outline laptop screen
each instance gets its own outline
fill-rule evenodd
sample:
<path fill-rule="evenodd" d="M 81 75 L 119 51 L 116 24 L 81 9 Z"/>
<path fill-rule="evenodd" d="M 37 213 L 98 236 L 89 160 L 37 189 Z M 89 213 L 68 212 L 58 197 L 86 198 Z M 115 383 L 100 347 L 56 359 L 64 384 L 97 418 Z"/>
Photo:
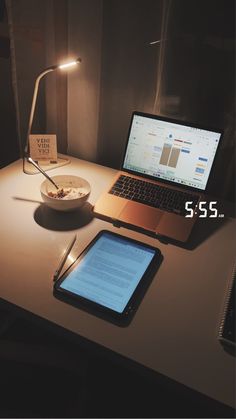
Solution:
<path fill-rule="evenodd" d="M 220 132 L 208 130 L 186 125 L 183 122 L 179 123 L 168 120 L 155 118 L 149 115 L 140 115 L 134 113 L 129 135 L 124 161 L 123 168 L 132 171 L 145 175 L 199 189 L 200 190 L 205 190 L 219 142 L 221 136 Z"/>

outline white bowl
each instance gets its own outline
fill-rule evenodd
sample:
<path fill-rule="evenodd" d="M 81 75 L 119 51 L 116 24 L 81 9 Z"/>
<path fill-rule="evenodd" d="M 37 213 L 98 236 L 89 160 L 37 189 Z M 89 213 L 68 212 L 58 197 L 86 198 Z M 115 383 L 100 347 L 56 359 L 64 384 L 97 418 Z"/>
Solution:
<path fill-rule="evenodd" d="M 40 191 L 42 198 L 47 206 L 56 210 L 61 211 L 71 211 L 80 207 L 84 204 L 88 197 L 90 193 L 91 189 L 90 184 L 84 179 L 80 177 L 71 175 L 60 175 L 56 176 L 51 177 L 57 185 L 61 188 L 78 188 L 78 193 L 82 194 L 81 196 L 73 197 L 68 196 L 64 198 L 59 198 L 53 197 L 48 195 L 48 193 L 55 193 L 58 191 L 49 180 L 45 180 L 41 185 Z"/>

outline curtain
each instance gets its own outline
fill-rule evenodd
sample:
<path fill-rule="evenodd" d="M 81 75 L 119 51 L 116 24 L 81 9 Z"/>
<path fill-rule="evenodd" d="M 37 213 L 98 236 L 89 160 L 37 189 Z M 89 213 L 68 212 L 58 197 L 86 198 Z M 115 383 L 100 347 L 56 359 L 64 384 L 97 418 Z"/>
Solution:
<path fill-rule="evenodd" d="M 82 60 L 79 70 L 70 73 L 68 77 L 68 150 L 69 154 L 91 161 L 97 161 L 99 110 L 100 92 L 101 86 L 102 36 L 103 14 L 103 0 L 68 0 L 68 54 L 71 56 L 80 56 Z"/>
<path fill-rule="evenodd" d="M 0 168 L 19 158 L 19 146 L 17 136 L 16 117 L 15 112 L 13 88 L 12 83 L 11 74 L 10 44 L 8 22 L 4 0 L 0 0 L 0 93 L 1 91 L 0 100 L 0 113 L 1 135 Z"/>
<path fill-rule="evenodd" d="M 67 1 L 61 0 L 6 0 L 11 44 L 12 78 L 15 96 L 15 102 L 18 125 L 18 136 L 23 150 L 26 140 L 27 130 L 32 98 L 35 80 L 39 73 L 47 67 L 60 62 L 61 57 L 67 56 Z M 56 72 L 49 75 L 41 81 L 36 105 L 35 114 L 32 130 L 32 133 L 57 133 L 58 148 L 60 152 L 66 152 L 67 148 L 67 81 L 66 76 L 60 75 Z"/>

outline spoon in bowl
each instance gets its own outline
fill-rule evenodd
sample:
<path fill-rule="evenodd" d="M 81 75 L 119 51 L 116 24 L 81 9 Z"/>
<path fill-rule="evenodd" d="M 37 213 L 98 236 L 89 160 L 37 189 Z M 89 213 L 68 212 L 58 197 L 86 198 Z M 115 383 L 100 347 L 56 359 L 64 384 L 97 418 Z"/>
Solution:
<path fill-rule="evenodd" d="M 59 187 L 45 171 L 30 157 L 29 156 L 28 161 L 33 165 L 46 177 L 56 188 L 57 190 L 61 189 Z"/>

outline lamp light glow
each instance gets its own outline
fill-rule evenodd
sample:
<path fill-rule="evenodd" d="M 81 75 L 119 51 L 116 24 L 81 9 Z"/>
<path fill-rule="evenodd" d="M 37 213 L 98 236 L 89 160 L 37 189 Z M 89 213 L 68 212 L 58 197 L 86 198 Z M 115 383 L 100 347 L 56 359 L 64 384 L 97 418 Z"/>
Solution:
<path fill-rule="evenodd" d="M 57 67 L 60 69 L 64 69 L 70 67 L 71 67 L 78 64 L 78 61 L 73 61 L 71 62 L 62 64 Z"/>

